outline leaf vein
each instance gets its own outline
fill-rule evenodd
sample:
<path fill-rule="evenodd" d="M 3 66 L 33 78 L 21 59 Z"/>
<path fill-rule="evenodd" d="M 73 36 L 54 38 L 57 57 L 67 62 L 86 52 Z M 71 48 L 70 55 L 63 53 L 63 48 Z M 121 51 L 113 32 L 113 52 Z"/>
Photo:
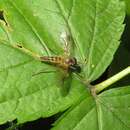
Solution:
<path fill-rule="evenodd" d="M 74 37 L 72 32 L 71 27 L 68 21 L 68 18 L 67 20 L 63 12 L 61 7 L 60 6 L 59 2 L 56 0 L 54 1 L 56 2 L 58 9 L 59 7 L 60 12 L 62 12 L 61 16 L 62 16 L 65 21 L 67 26 L 72 39 L 72 43 L 74 43 L 77 48 L 78 49 L 80 53 L 81 59 L 84 59 L 82 53 L 82 52 L 78 44 L 77 45 L 77 41 Z M 73 7 L 74 5 L 75 0 L 72 5 Z M 72 10 L 71 8 L 71 12 L 72 14 Z"/>
<path fill-rule="evenodd" d="M 7 70 L 8 69 L 10 69 L 21 66 L 22 65 L 27 64 L 35 60 L 29 60 L 15 65 L 9 66 L 5 68 L 0 70 L 0 73 Z"/>
<path fill-rule="evenodd" d="M 21 10 L 16 6 L 18 5 L 15 5 L 13 1 L 9 0 L 9 1 L 11 4 L 18 12 L 24 19 L 27 24 L 28 24 L 32 31 L 39 40 L 41 44 L 45 50 L 48 55 L 49 55 L 49 51 L 50 51 L 48 47 L 46 45 L 42 38 L 40 38 L 40 36 L 37 31 L 36 29 L 31 23 L 24 15 Z"/>
<path fill-rule="evenodd" d="M 92 39 L 90 43 L 90 46 L 88 60 L 88 71 L 87 69 L 88 76 L 90 74 L 91 70 L 91 65 L 92 55 L 94 47 L 94 43 L 96 30 L 97 22 L 97 0 L 96 0 L 95 7 L 95 14 L 94 23 L 92 35 Z"/>
<path fill-rule="evenodd" d="M 115 112 L 110 109 L 109 110 L 109 106 L 105 105 L 106 104 L 102 102 L 104 101 L 98 100 L 108 111 L 112 113 L 115 118 L 122 123 L 125 127 L 130 128 L 130 126 L 127 125 Z"/>

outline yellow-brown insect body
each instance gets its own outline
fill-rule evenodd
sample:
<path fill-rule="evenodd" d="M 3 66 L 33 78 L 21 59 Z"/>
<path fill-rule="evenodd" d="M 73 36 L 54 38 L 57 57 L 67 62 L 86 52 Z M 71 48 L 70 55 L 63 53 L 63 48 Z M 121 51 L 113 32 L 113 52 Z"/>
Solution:
<path fill-rule="evenodd" d="M 69 66 L 69 64 L 67 62 L 68 58 L 64 58 L 59 56 L 52 57 L 54 56 L 48 57 L 50 56 L 44 56 L 40 58 L 42 62 L 49 63 L 47 64 L 52 64 L 56 66 L 58 66 L 62 68 L 67 70 Z"/>
<path fill-rule="evenodd" d="M 81 69 L 79 65 L 78 67 L 77 61 L 74 57 L 72 58 L 68 57 L 54 56 L 42 56 L 44 57 L 40 57 L 40 60 L 43 62 L 57 66 L 65 70 L 73 72 L 77 72 L 80 73 L 81 71 Z"/>

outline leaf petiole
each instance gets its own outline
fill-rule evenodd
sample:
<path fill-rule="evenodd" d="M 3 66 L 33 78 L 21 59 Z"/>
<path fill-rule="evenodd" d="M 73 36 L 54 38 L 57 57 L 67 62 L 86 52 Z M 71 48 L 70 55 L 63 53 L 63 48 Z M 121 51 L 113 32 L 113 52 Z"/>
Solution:
<path fill-rule="evenodd" d="M 100 92 L 111 85 L 118 81 L 129 74 L 130 74 L 130 66 L 120 72 L 116 74 L 110 78 L 96 85 L 95 84 L 95 89 L 96 93 L 99 93 Z"/>

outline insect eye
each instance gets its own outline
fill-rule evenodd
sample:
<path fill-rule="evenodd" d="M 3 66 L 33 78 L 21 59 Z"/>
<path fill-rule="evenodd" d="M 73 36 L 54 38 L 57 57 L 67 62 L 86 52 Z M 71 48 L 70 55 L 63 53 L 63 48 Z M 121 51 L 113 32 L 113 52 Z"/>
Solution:
<path fill-rule="evenodd" d="M 72 59 L 69 59 L 69 63 L 70 65 L 74 65 L 75 63 L 76 62 Z"/>

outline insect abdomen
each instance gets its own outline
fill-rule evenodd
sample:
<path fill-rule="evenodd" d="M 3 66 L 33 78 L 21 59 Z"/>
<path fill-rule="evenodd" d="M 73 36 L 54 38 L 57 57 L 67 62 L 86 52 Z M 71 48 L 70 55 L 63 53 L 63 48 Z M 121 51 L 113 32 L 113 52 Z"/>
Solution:
<path fill-rule="evenodd" d="M 43 56 L 44 57 L 40 57 L 41 61 L 51 63 L 60 64 L 62 62 L 62 58 L 60 57 L 55 57 Z"/>

